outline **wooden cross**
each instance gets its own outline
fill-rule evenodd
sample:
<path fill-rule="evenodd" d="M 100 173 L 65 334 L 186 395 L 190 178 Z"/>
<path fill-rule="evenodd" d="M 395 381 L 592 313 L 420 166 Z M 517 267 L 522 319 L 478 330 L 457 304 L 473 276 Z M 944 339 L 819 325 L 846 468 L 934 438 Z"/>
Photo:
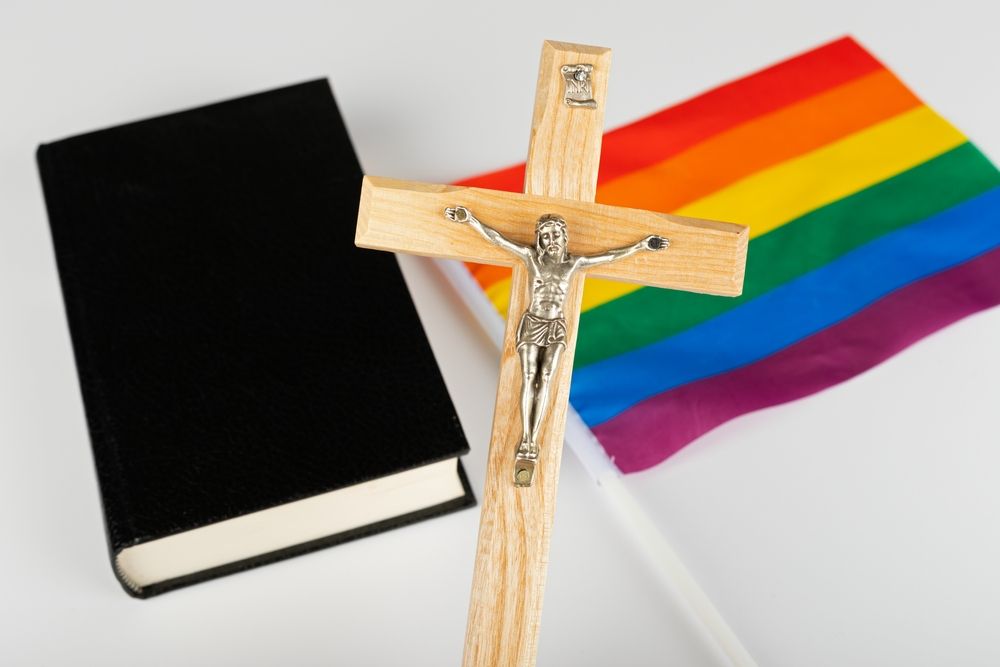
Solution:
<path fill-rule="evenodd" d="M 535 220 L 544 214 L 556 214 L 567 221 L 571 254 L 588 255 L 631 244 L 649 235 L 661 235 L 670 241 L 670 249 L 643 253 L 587 271 L 590 275 L 660 287 L 729 296 L 741 294 L 748 236 L 747 227 L 598 204 L 595 199 L 610 56 L 610 49 L 547 41 L 543 46 L 529 146 L 523 195 L 475 188 L 428 184 L 367 176 L 363 183 L 356 237 L 358 247 L 513 266 L 511 293 L 488 460 L 463 665 L 534 665 L 582 291 L 582 273 L 571 279 L 564 306 L 567 340 L 564 356 L 551 379 L 550 407 L 541 426 L 534 484 L 516 486 L 511 469 L 521 438 L 520 398 L 521 368 L 515 345 L 519 321 L 530 300 L 526 269 L 514 256 L 487 242 L 473 229 L 444 219 L 446 207 L 464 206 L 507 238 L 524 245 L 535 245 Z M 572 72 L 587 71 L 570 82 Z"/>

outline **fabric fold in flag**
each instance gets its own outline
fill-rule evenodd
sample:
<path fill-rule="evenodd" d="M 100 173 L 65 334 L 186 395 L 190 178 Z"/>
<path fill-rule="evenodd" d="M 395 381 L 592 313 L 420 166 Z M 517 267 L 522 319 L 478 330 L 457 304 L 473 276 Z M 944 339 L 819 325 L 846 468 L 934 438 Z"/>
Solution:
<path fill-rule="evenodd" d="M 635 405 L 626 418 L 609 420 L 592 430 L 620 470 L 627 473 L 640 471 L 656 465 L 702 434 L 741 414 L 794 400 L 819 391 L 857 375 L 943 327 L 1000 302 L 1000 248 L 892 293 L 856 314 L 755 364 L 687 385 Z"/>
<path fill-rule="evenodd" d="M 603 280 L 586 281 L 570 401 L 621 470 L 629 472 L 654 466 L 708 430 L 740 414 L 807 395 L 858 374 L 946 324 L 1000 301 L 1000 173 L 960 132 L 921 101 L 853 39 L 843 38 L 610 132 L 605 137 L 598 197 L 601 202 L 746 224 L 751 231 L 744 295 L 731 299 L 641 287 Z M 509 295 L 509 269 L 468 266 L 496 310 L 505 314 Z M 521 165 L 462 182 L 480 187 L 520 190 L 523 173 Z"/>
<path fill-rule="evenodd" d="M 635 290 L 600 309 L 582 316 L 581 323 L 588 333 L 576 346 L 576 361 L 580 367 L 653 343 L 734 308 L 782 284 L 819 267 L 863 244 L 891 231 L 934 215 L 1000 184 L 1000 174 L 976 148 L 966 143 L 915 168 L 806 215 L 751 243 L 753 261 L 747 263 L 743 296 L 733 299 L 720 299 L 697 294 L 664 290 Z"/>
<path fill-rule="evenodd" d="M 791 345 L 850 316 L 885 295 L 918 280 L 968 260 L 1000 245 L 1000 187 L 916 224 L 908 226 L 865 245 L 793 281 L 784 284 L 739 307 L 684 332 L 618 356 L 575 370 L 570 400 L 588 425 L 599 425 L 649 397 L 701 379 L 743 367 Z"/>

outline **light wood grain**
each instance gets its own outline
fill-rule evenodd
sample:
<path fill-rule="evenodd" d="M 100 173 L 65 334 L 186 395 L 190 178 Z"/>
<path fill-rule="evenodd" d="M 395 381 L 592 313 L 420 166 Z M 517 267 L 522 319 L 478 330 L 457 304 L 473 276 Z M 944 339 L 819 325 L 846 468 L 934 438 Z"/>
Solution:
<path fill-rule="evenodd" d="M 529 143 L 529 158 L 526 163 L 524 192 L 530 194 L 587 201 L 593 201 L 596 190 L 604 122 L 605 106 L 611 59 L 611 49 L 551 41 L 545 41 L 542 48 Z M 595 109 L 569 107 L 563 102 L 565 91 L 564 80 L 560 70 L 562 65 L 590 64 L 594 66 L 591 78 L 593 97 L 598 103 Z"/>
<path fill-rule="evenodd" d="M 519 397 L 521 377 L 520 361 L 514 350 L 518 315 L 526 309 L 530 297 L 526 269 L 518 263 L 513 270 L 510 314 L 505 331 L 496 404 L 482 504 L 480 526 L 463 663 L 465 667 L 532 666 L 535 661 L 557 487 L 582 289 L 582 275 L 572 280 L 564 308 L 567 325 L 567 348 L 552 381 L 551 408 L 538 436 L 540 450 L 532 487 L 518 487 L 513 484 L 512 467 L 520 435 Z M 547 42 L 543 49 L 525 186 L 526 194 L 594 201 L 602 125 L 590 120 L 579 124 L 586 137 L 567 135 L 573 123 L 563 118 L 564 113 L 592 114 L 593 110 L 565 107 L 560 99 L 552 101 L 552 86 L 561 83 L 560 65 L 584 63 L 599 50 L 603 59 L 601 79 L 606 83 L 594 92 L 600 109 L 604 107 L 609 51 Z M 511 236 L 523 241 L 531 237 L 534 217 L 515 215 Z M 539 110 L 540 101 L 560 108 Z M 509 202 L 504 201 L 496 216 L 500 219 Z M 493 210 L 483 206 L 483 215 L 490 215 Z"/>
<path fill-rule="evenodd" d="M 530 666 L 535 664 L 550 543 L 568 403 L 568 382 L 571 372 L 578 317 L 569 314 L 579 310 L 582 280 L 575 279 L 566 300 L 568 343 L 560 368 L 552 380 L 551 408 L 538 436 L 540 450 L 533 482 L 530 487 L 516 487 L 513 482 L 512 471 L 521 429 L 518 398 L 521 386 L 520 360 L 513 351 L 517 317 L 510 320 L 505 331 L 498 388 L 483 496 L 463 662 L 464 667 Z M 515 267 L 512 285 L 511 312 L 522 312 L 528 304 L 527 274 L 523 267 Z"/>
<path fill-rule="evenodd" d="M 377 177 L 364 177 L 356 240 L 362 247 L 504 265 L 516 263 L 510 254 L 485 242 L 472 228 L 445 220 L 442 212 L 446 206 L 465 205 L 482 221 L 519 243 L 534 244 L 534 221 L 544 213 L 557 213 L 567 219 L 570 253 L 591 254 L 634 243 L 652 233 L 670 238 L 671 248 L 657 253 L 640 253 L 622 261 L 590 270 L 586 275 L 674 289 L 728 296 L 741 294 L 749 230 L 744 226 L 600 204 L 572 200 L 458 186 L 434 185 Z M 544 147 L 567 150 L 563 155 L 570 156 L 577 143 L 555 148 L 550 140 Z M 582 161 L 571 164 L 576 169 Z"/>

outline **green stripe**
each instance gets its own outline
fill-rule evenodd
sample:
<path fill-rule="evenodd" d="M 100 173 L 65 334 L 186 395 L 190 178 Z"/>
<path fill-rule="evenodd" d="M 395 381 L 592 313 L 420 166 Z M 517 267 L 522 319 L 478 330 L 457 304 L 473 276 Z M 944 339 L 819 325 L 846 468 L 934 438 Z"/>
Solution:
<path fill-rule="evenodd" d="M 720 314 L 827 263 L 845 253 L 889 232 L 929 217 L 1000 184 L 1000 173 L 972 144 L 967 143 L 892 178 L 807 214 L 753 240 L 749 246 L 743 296 L 734 299 L 653 288 L 642 288 L 582 314 L 574 366 L 581 367 L 662 340 Z"/>

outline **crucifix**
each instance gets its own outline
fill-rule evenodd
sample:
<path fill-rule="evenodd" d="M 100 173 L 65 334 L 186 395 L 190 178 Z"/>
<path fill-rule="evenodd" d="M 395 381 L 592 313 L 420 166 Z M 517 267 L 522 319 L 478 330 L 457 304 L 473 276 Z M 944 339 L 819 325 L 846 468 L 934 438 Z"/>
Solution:
<path fill-rule="evenodd" d="M 359 247 L 514 266 L 489 454 L 463 661 L 463 665 L 534 665 L 584 274 L 660 287 L 729 296 L 741 294 L 748 236 L 747 227 L 594 203 L 611 53 L 609 49 L 548 41 L 543 44 L 526 167 L 524 194 L 366 176 L 363 181 L 356 236 Z"/>

